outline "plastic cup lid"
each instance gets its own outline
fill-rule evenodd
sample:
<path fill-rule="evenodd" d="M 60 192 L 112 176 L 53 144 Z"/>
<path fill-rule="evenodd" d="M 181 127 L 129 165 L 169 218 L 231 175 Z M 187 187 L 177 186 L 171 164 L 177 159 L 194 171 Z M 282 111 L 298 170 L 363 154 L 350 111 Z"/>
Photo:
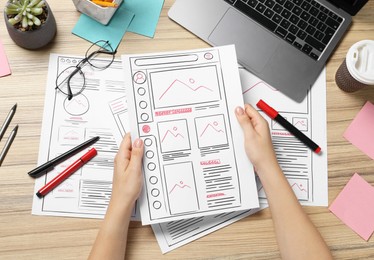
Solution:
<path fill-rule="evenodd" d="M 347 68 L 351 75 L 358 81 L 364 84 L 370 85 L 374 85 L 374 41 L 370 40 L 363 40 L 352 45 L 347 54 L 346 58 L 346 62 Z"/>

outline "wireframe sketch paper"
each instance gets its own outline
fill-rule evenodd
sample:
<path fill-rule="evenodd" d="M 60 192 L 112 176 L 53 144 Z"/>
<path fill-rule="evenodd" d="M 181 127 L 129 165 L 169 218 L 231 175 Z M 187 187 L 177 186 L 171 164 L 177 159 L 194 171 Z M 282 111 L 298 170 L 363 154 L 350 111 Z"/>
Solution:
<path fill-rule="evenodd" d="M 277 156 L 278 161 L 292 188 L 299 200 L 301 204 L 313 206 L 328 206 L 328 185 L 327 162 L 326 110 L 326 74 L 324 69 L 313 86 L 308 92 L 306 97 L 303 102 L 298 103 L 290 99 L 274 88 L 247 71 L 243 68 L 240 68 L 240 75 L 242 83 L 244 102 L 250 104 L 256 108 L 256 104 L 260 99 L 265 98 L 283 116 L 296 127 L 318 144 L 322 149 L 321 154 L 315 154 L 305 145 L 291 134 L 275 121 L 270 119 L 267 115 L 260 111 L 264 118 L 268 120 L 274 148 Z M 258 177 L 257 179 L 258 189 L 260 201 L 266 203 L 266 196 Z"/>
<path fill-rule="evenodd" d="M 114 158 L 118 150 L 117 139 L 122 137 L 117 137 L 116 125 L 110 112 L 107 100 L 114 99 L 126 91 L 123 79 L 122 61 L 115 60 L 110 67 L 104 70 L 99 70 L 87 65 L 82 68 L 85 76 L 86 86 L 82 93 L 74 97 L 69 101 L 66 95 L 55 89 L 55 82 L 57 77 L 65 68 L 77 64 L 83 57 L 65 55 L 51 54 L 50 58 L 43 119 L 38 165 L 54 158 L 60 154 L 93 137 L 99 136 L 100 140 L 93 145 L 98 151 L 98 155 L 42 199 L 34 195 L 32 214 L 45 215 L 98 218 L 104 217 L 110 199 L 112 187 L 112 179 Z M 82 152 L 62 163 L 46 174 L 35 181 L 35 192 L 82 155 L 86 151 Z M 81 82 L 72 82 L 73 87 L 80 86 Z M 136 219 L 136 212 L 135 208 L 132 217 Z"/>
<path fill-rule="evenodd" d="M 122 56 L 128 95 L 130 127 L 133 138 L 143 138 L 145 146 L 145 156 L 143 160 L 144 176 L 144 184 L 143 191 L 139 199 L 142 224 L 150 224 L 259 207 L 253 168 L 245 155 L 242 132 L 234 114 L 235 107 L 243 104 L 234 46 L 223 47 L 179 52 Z"/>

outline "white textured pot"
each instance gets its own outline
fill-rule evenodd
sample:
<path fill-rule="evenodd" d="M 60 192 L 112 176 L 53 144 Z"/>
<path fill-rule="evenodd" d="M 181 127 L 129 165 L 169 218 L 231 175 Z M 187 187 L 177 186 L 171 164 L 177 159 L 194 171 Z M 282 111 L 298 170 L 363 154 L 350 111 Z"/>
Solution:
<path fill-rule="evenodd" d="M 8 32 L 13 41 L 18 45 L 26 49 L 38 49 L 46 45 L 53 40 L 56 34 L 57 30 L 56 22 L 53 14 L 47 2 L 46 4 L 48 15 L 45 23 L 40 26 L 37 30 L 31 31 L 27 31 L 23 32 L 17 29 L 12 25 L 8 21 L 6 13 L 4 11 L 4 18 Z"/>

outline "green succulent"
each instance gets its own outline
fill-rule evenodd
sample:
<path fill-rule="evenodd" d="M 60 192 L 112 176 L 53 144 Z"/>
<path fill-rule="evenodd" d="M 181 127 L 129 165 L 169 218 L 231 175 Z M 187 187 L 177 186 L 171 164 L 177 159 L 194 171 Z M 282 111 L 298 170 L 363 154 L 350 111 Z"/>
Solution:
<path fill-rule="evenodd" d="M 20 23 L 22 28 L 26 28 L 36 26 L 40 26 L 42 23 L 38 17 L 43 13 L 43 8 L 46 4 L 44 0 L 9 0 L 5 7 L 5 12 L 8 16 L 8 22 L 13 25 Z"/>

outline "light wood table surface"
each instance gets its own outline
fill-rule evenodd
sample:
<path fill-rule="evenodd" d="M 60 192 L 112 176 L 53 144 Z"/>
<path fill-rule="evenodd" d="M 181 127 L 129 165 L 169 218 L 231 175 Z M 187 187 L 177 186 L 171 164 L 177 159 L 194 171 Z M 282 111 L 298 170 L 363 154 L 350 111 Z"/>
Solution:
<path fill-rule="evenodd" d="M 57 21 L 58 31 L 55 41 L 42 50 L 33 51 L 25 50 L 15 45 L 9 37 L 5 27 L 3 15 L 0 16 L 0 38 L 4 46 L 12 71 L 12 75 L 0 78 L 0 122 L 2 123 L 11 107 L 17 102 L 17 112 L 0 144 L 1 149 L 13 126 L 19 124 L 18 134 L 0 169 L 0 259 L 86 259 L 96 236 L 102 220 L 38 216 L 31 215 L 34 180 L 28 176 L 27 172 L 36 166 L 38 154 L 49 57 L 49 53 L 83 55 L 90 43 L 72 34 L 71 31 L 80 15 L 76 10 L 71 0 L 48 0 Z M 374 40 L 374 0 L 370 0 L 360 13 L 354 17 L 354 22 L 337 49 L 327 64 L 327 120 L 329 199 L 329 205 L 356 171 L 374 186 L 374 161 L 342 137 L 344 131 L 367 100 L 374 102 L 374 88 L 367 88 L 352 94 L 341 91 L 335 84 L 334 75 L 350 46 L 356 42 L 365 39 Z M 127 259 L 280 259 L 274 233 L 269 209 L 267 209 L 171 252 L 162 256 L 151 227 L 132 222 L 129 233 Z M 169 19 L 167 13 L 174 0 L 166 0 L 161 15 L 154 39 L 127 32 L 118 49 L 118 58 L 122 54 L 182 50 L 207 47 L 208 45 Z M 325 207 L 304 207 L 306 211 L 325 239 L 336 259 L 374 259 L 374 237 L 366 242 L 340 221 Z"/>

